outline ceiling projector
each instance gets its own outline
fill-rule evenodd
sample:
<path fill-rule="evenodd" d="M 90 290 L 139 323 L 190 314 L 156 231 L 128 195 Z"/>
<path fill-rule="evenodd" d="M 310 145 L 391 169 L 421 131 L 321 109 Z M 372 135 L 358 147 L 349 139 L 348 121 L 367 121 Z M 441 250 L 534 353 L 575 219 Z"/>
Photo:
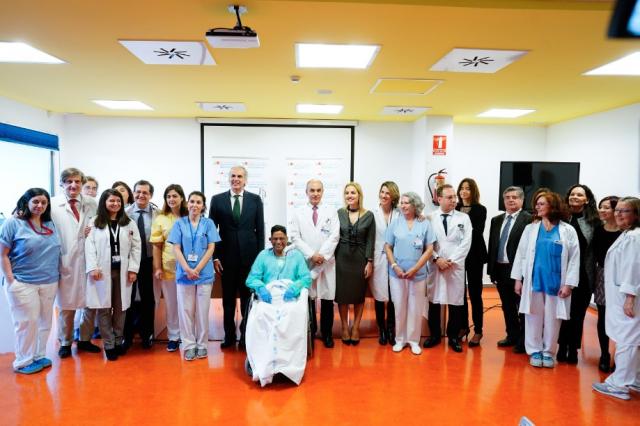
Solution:
<path fill-rule="evenodd" d="M 237 20 L 236 26 L 232 28 L 214 28 L 208 31 L 205 35 L 208 42 L 214 48 L 256 48 L 260 46 L 259 39 L 257 33 L 247 26 L 243 26 L 240 18 L 240 14 L 246 13 L 247 9 L 243 6 L 233 5 L 228 7 L 229 13 L 235 13 Z"/>

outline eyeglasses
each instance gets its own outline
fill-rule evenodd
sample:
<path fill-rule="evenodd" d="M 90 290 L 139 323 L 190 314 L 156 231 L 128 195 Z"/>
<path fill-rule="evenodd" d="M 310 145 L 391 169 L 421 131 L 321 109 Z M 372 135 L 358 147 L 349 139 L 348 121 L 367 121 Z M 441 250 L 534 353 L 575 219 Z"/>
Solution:
<path fill-rule="evenodd" d="M 628 208 L 628 209 L 617 208 L 613 211 L 616 213 L 625 214 L 633 213 L 634 211 L 634 209 L 632 209 Z"/>

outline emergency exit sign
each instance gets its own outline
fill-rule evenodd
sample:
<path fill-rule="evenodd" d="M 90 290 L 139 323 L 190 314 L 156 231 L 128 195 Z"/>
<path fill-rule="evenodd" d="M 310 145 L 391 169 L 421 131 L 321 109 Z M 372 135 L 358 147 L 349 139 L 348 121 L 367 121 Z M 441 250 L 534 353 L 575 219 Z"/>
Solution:
<path fill-rule="evenodd" d="M 444 156 L 446 155 L 447 141 L 447 136 L 445 135 L 433 135 L 433 147 L 432 154 L 435 155 L 439 155 Z"/>

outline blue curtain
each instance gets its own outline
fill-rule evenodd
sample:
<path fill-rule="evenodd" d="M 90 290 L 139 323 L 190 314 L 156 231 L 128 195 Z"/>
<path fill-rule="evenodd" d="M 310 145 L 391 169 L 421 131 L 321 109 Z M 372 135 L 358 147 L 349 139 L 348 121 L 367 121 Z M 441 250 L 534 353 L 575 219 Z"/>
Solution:
<path fill-rule="evenodd" d="M 58 136 L 21 127 L 11 125 L 4 123 L 0 123 L 0 140 L 53 150 L 58 151 L 59 149 L 59 140 Z"/>

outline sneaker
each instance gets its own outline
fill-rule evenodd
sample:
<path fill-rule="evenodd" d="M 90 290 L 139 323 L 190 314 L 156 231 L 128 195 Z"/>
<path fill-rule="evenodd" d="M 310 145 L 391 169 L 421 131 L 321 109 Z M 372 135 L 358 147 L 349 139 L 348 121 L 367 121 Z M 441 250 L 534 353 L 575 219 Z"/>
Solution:
<path fill-rule="evenodd" d="M 167 345 L 167 351 L 169 352 L 173 352 L 178 350 L 179 346 L 179 342 L 176 340 L 170 340 Z"/>
<path fill-rule="evenodd" d="M 630 400 L 630 396 L 628 391 L 621 390 L 610 385 L 606 383 L 594 383 L 592 386 L 593 390 L 597 391 L 597 392 L 617 398 L 624 400 Z"/>
<path fill-rule="evenodd" d="M 394 346 L 393 344 L 392 351 L 394 352 L 398 352 L 402 351 L 405 345 L 403 344 L 405 343 L 397 342 Z"/>
<path fill-rule="evenodd" d="M 193 361 L 196 357 L 196 348 L 193 348 L 186 350 L 184 354 L 184 359 L 187 361 Z"/>
<path fill-rule="evenodd" d="M 45 368 L 48 368 L 52 366 L 52 361 L 49 359 L 45 357 L 33 361 L 36 363 L 42 366 L 43 370 Z"/>
<path fill-rule="evenodd" d="M 555 364 L 554 360 L 552 356 L 543 354 L 542 357 L 542 366 L 546 368 L 554 368 Z"/>
<path fill-rule="evenodd" d="M 13 370 L 16 373 L 28 375 L 36 373 L 42 370 L 44 368 L 40 364 L 34 361 L 30 364 L 26 366 L 21 367 Z"/>
<path fill-rule="evenodd" d="M 198 348 L 196 351 L 196 358 L 200 359 L 209 357 L 208 356 L 208 353 L 206 348 Z"/>
<path fill-rule="evenodd" d="M 530 365 L 531 365 L 535 367 L 542 367 L 543 365 L 543 359 L 542 352 L 534 352 L 530 357 Z"/>
<path fill-rule="evenodd" d="M 409 343 L 411 350 L 411 352 L 415 355 L 420 355 L 422 352 L 422 350 L 419 344 L 412 342 Z"/>
<path fill-rule="evenodd" d="M 636 380 L 633 384 L 629 385 L 629 389 L 634 391 L 636 392 L 640 392 L 640 381 L 638 380 Z"/>

